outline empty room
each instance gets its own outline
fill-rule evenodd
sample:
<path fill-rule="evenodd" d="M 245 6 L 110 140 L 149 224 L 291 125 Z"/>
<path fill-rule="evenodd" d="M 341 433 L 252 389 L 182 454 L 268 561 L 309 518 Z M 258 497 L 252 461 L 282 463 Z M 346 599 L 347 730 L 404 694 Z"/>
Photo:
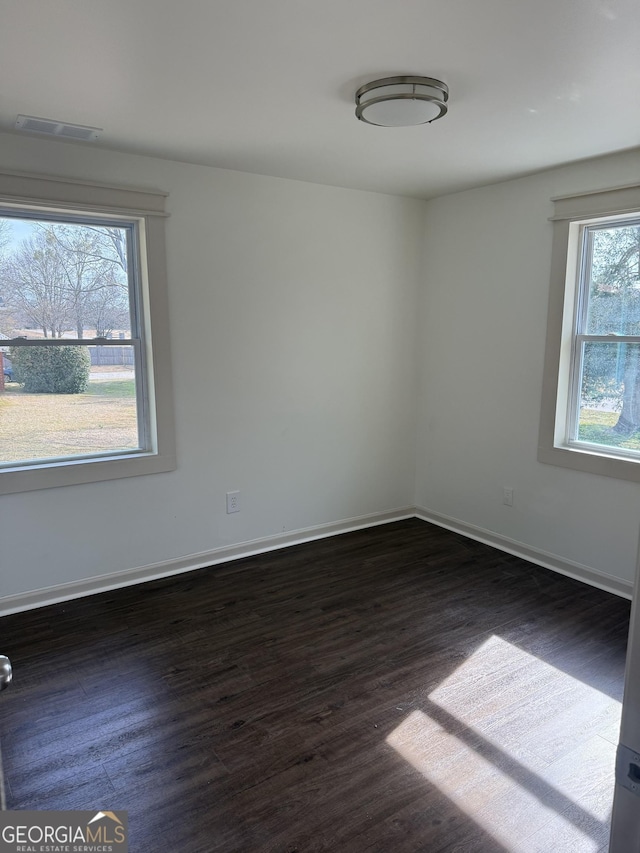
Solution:
<path fill-rule="evenodd" d="M 640 519 L 640 8 L 633 0 L 540 1 L 222 0 L 174 3 L 162 0 L 0 0 L 0 851 L 175 853 L 438 853 L 639 853 L 640 842 L 640 631 L 634 605 Z"/>

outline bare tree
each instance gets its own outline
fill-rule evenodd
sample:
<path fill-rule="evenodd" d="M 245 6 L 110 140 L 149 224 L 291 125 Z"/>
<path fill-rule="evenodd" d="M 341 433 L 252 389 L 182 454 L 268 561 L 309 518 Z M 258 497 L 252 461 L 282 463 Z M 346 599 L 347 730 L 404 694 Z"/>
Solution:
<path fill-rule="evenodd" d="M 46 233 L 41 232 L 24 241 L 19 249 L 3 263 L 4 298 L 8 306 L 23 314 L 27 321 L 41 329 L 44 337 L 60 337 L 72 327 L 72 314 L 67 291 L 65 274 L 60 261 L 60 255 L 47 238 Z"/>
<path fill-rule="evenodd" d="M 85 306 L 86 316 L 92 328 L 95 328 L 97 337 L 107 337 L 116 330 L 128 329 L 130 325 L 128 295 L 121 287 L 115 285 L 100 289 L 89 295 Z"/>
<path fill-rule="evenodd" d="M 83 226 L 88 230 L 92 231 L 96 234 L 97 240 L 97 244 L 96 248 L 100 248 L 104 260 L 117 263 L 125 274 L 128 272 L 128 248 L 126 232 L 124 228 L 115 226 L 114 227 L 104 226 Z"/>
<path fill-rule="evenodd" d="M 84 330 L 89 326 L 91 308 L 99 305 L 103 308 L 98 316 L 105 316 L 111 304 L 114 309 L 113 313 L 118 313 L 123 300 L 127 298 L 128 285 L 125 273 L 126 244 L 121 255 L 122 248 L 116 240 L 120 231 L 124 239 L 124 230 L 116 228 L 100 228 L 92 226 L 50 223 L 43 223 L 38 226 L 46 235 L 49 243 L 57 249 L 65 276 L 69 303 L 75 319 L 76 335 L 79 339 L 84 338 Z"/>
<path fill-rule="evenodd" d="M 106 335 L 108 331 L 128 326 L 127 236 L 124 228 L 40 221 L 35 224 L 35 233 L 6 258 L 0 269 L 0 296 L 11 311 L 22 316 L 29 324 L 38 326 L 46 337 L 59 337 L 74 328 L 77 339 L 83 339 L 88 328 L 95 329 L 98 336 Z M 4 235 L 10 241 L 6 227 L 0 233 L 0 240 Z"/>

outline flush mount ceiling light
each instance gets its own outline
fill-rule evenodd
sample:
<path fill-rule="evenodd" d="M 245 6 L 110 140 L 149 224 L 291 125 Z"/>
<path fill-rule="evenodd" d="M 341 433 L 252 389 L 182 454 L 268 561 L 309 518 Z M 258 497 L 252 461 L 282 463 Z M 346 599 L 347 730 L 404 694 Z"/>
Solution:
<path fill-rule="evenodd" d="M 446 115 L 449 92 L 447 85 L 440 81 L 432 78 L 419 76 L 396 76 L 375 80 L 360 87 L 356 93 L 356 118 L 372 125 L 390 127 L 411 126 L 429 123 Z"/>

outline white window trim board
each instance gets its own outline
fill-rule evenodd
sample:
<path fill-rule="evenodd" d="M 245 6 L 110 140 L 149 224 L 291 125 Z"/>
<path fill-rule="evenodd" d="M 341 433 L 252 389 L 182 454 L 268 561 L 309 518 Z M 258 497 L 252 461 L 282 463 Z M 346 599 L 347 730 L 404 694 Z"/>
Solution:
<path fill-rule="evenodd" d="M 570 386 L 571 352 L 571 338 L 573 331 L 573 304 L 577 284 L 578 244 L 578 230 L 572 224 L 609 216 L 623 216 L 640 212 L 640 185 L 629 185 L 611 189 L 591 191 L 574 195 L 554 198 L 553 235 L 547 329 L 539 435 L 538 461 L 579 471 L 633 481 L 640 482 L 640 460 L 621 456 L 605 455 L 587 447 L 559 446 L 566 433 L 567 401 L 566 393 Z"/>

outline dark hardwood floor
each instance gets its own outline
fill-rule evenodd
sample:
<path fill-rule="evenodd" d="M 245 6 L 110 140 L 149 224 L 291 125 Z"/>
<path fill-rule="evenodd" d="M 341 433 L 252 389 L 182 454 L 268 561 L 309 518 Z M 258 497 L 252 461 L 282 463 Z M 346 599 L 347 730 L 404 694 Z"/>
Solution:
<path fill-rule="evenodd" d="M 587 853 L 606 850 L 629 615 L 628 602 L 417 520 L 408 520 L 0 619 L 0 651 L 13 659 L 15 683 L 0 696 L 0 728 L 9 809 L 128 809 L 132 852 L 139 853 L 238 853 L 326 851 L 381 853 L 456 851 L 523 851 Z"/>

